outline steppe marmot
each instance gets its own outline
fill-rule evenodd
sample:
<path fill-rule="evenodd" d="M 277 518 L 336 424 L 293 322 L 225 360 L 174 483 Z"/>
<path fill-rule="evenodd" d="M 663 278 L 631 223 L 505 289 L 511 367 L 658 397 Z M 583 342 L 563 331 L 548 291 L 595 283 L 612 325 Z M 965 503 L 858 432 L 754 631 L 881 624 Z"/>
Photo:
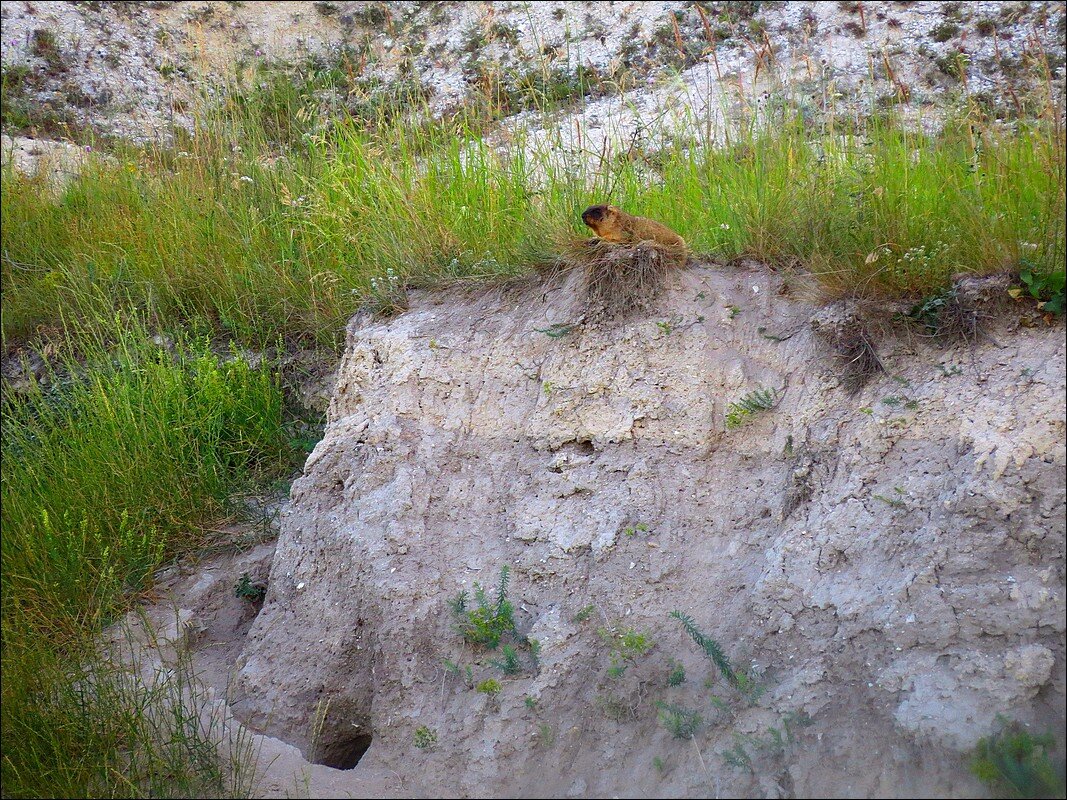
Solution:
<path fill-rule="evenodd" d="M 684 239 L 665 225 L 647 218 L 631 215 L 612 205 L 595 205 L 586 209 L 582 214 L 582 221 L 593 230 L 599 238 L 611 242 L 633 244 L 643 241 L 651 241 L 667 247 L 685 249 L 686 245 Z"/>

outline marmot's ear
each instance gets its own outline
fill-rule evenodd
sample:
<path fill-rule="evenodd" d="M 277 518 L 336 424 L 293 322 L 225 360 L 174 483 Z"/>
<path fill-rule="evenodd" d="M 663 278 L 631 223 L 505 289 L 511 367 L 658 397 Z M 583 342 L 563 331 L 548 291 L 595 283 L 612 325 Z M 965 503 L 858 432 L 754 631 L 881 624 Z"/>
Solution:
<path fill-rule="evenodd" d="M 615 205 L 608 205 L 607 208 L 608 211 L 614 212 L 618 213 L 622 211 Z"/>

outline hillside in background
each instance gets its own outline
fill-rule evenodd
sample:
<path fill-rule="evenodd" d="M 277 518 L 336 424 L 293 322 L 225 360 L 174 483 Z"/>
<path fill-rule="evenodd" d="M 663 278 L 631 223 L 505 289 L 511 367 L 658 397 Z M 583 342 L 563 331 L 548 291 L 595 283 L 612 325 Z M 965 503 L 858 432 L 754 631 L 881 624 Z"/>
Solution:
<path fill-rule="evenodd" d="M 1063 796 L 1065 672 L 1065 222 L 1064 3 L 1034 2 L 469 3 L 4 2 L 2 14 L 2 336 L 3 782 L 5 796 L 666 796 Z M 684 265 L 653 246 L 589 245 L 580 210 L 603 201 L 664 222 L 689 243 Z"/>
<path fill-rule="evenodd" d="M 449 114 L 492 84 L 499 84 L 506 115 L 564 101 L 584 103 L 573 124 L 626 139 L 630 128 L 648 124 L 660 114 L 705 118 L 709 105 L 714 113 L 788 104 L 813 114 L 842 98 L 867 112 L 903 104 L 911 116 L 933 123 L 967 96 L 1000 117 L 1018 116 L 1031 107 L 1033 91 L 1062 93 L 1064 76 L 1064 4 L 1052 2 L 748 2 L 716 3 L 653 2 L 493 3 L 413 2 L 229 3 L 225 2 L 71 3 L 6 3 L 3 13 L 4 127 L 29 132 L 88 129 L 138 139 L 165 137 L 176 127 L 191 130 L 197 109 L 223 85 L 279 69 L 336 72 L 331 102 L 358 112 L 384 97 L 408 94 L 425 97 L 437 114 Z"/>

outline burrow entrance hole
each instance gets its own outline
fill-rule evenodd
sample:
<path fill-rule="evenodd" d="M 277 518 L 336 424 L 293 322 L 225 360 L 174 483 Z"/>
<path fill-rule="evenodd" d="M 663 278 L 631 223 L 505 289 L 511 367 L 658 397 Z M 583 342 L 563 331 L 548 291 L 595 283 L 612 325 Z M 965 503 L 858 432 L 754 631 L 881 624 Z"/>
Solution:
<path fill-rule="evenodd" d="M 316 749 L 315 756 L 312 763 L 342 770 L 349 770 L 354 768 L 360 761 L 372 743 L 372 735 L 354 735 L 350 737 L 327 743 L 320 743 Z"/>

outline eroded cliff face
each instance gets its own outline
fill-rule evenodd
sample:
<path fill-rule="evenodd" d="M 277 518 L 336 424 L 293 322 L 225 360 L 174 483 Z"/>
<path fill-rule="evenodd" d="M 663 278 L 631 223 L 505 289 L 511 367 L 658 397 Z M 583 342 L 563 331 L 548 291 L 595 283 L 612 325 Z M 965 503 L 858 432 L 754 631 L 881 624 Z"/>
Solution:
<path fill-rule="evenodd" d="M 388 321 L 353 320 L 325 434 L 293 489 L 270 575 L 268 596 L 238 661 L 232 708 L 248 725 L 298 745 L 312 760 L 345 766 L 370 749 L 340 783 L 355 795 L 370 776 L 396 775 L 398 790 L 411 794 L 548 796 L 817 795 L 961 796 L 983 791 L 966 770 L 964 753 L 993 728 L 995 715 L 1062 730 L 1064 719 L 1065 341 L 1063 325 L 1012 330 L 1004 321 L 976 342 L 948 346 L 897 332 L 878 344 L 885 369 L 854 396 L 843 387 L 841 361 L 812 329 L 813 305 L 791 296 L 779 277 L 761 268 L 695 266 L 671 272 L 656 311 L 611 324 L 582 324 L 580 277 L 574 273 L 536 284 L 418 297 L 409 311 Z M 519 630 L 537 645 L 516 644 L 521 670 L 508 676 L 457 632 L 449 600 L 478 582 L 493 592 L 505 564 Z M 686 613 L 748 678 L 740 689 L 730 685 L 669 612 Z M 760 388 L 774 390 L 777 404 L 734 421 L 733 405 Z M 655 644 L 643 654 L 627 648 L 620 635 L 631 629 Z M 488 677 L 500 682 L 498 694 L 477 689 Z"/>

